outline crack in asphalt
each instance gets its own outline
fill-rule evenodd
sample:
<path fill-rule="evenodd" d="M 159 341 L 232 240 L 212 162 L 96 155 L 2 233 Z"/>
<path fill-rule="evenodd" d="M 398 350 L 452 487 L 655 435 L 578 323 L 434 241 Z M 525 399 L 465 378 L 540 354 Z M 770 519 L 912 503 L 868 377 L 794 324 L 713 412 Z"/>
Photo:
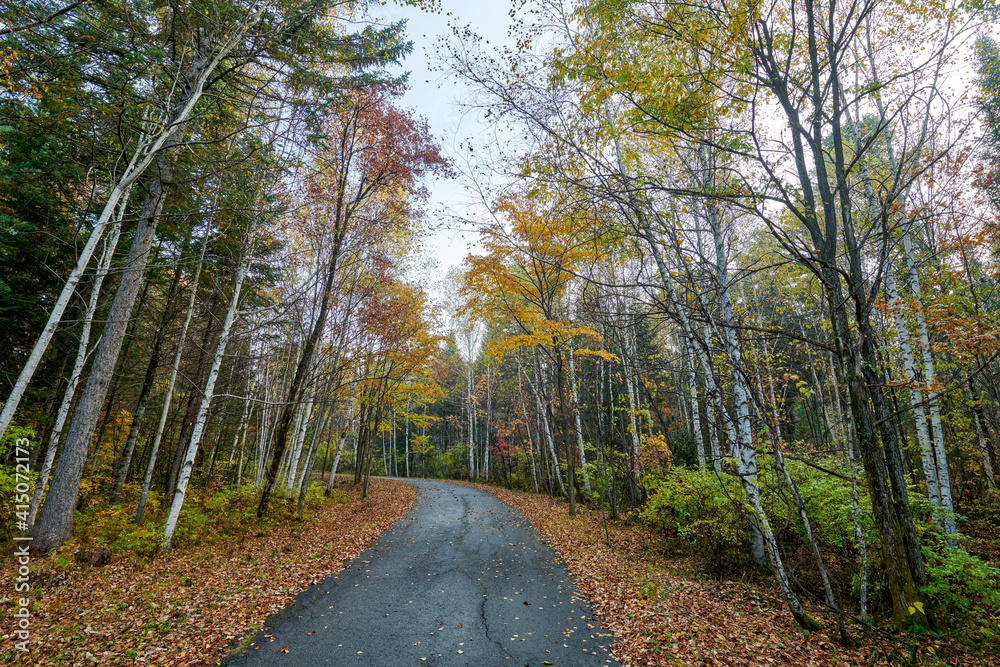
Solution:
<path fill-rule="evenodd" d="M 302 593 L 292 605 L 269 619 L 259 634 L 253 638 L 245 654 L 223 664 L 244 667 L 272 667 L 322 665 L 395 666 L 399 665 L 482 666 L 559 664 L 580 667 L 617 664 L 604 647 L 612 641 L 610 633 L 589 626 L 592 618 L 587 602 L 580 598 L 565 567 L 520 514 L 479 489 L 428 480 L 402 480 L 419 488 L 418 502 L 411 512 L 376 541 L 371 548 L 347 564 L 346 569 Z"/>
<path fill-rule="evenodd" d="M 481 585 L 483 590 L 483 598 L 480 607 L 480 615 L 485 636 L 488 641 L 494 644 L 502 651 L 506 653 L 506 648 L 498 641 L 491 637 L 489 621 L 486 612 L 486 605 L 489 599 L 487 587 L 481 581 Z"/>

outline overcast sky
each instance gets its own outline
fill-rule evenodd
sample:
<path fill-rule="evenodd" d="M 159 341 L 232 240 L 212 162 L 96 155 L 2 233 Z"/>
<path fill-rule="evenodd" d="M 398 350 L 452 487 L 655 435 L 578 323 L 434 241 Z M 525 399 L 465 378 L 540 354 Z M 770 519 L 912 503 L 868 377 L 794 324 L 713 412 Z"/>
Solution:
<path fill-rule="evenodd" d="M 447 157 L 464 167 L 463 157 L 458 147 L 470 137 L 480 137 L 488 130 L 472 115 L 463 113 L 458 101 L 466 98 L 468 89 L 463 82 L 431 69 L 439 64 L 436 47 L 440 38 L 450 35 L 449 25 L 469 25 L 493 46 L 508 42 L 507 33 L 510 20 L 508 13 L 511 7 L 509 0 L 482 0 L 475 2 L 456 0 L 441 0 L 442 12 L 428 13 L 413 8 L 388 5 L 373 12 L 389 21 L 406 20 L 405 33 L 414 46 L 402 69 L 410 73 L 410 89 L 403 98 L 402 105 L 427 118 L 431 129 Z M 459 179 L 429 182 L 431 195 L 427 206 L 433 226 L 440 227 L 451 224 L 451 215 L 482 219 L 485 211 L 474 195 L 467 191 Z M 477 237 L 475 233 L 440 228 L 428 240 L 428 251 L 437 261 L 441 276 L 450 267 L 459 265 L 472 248 Z"/>

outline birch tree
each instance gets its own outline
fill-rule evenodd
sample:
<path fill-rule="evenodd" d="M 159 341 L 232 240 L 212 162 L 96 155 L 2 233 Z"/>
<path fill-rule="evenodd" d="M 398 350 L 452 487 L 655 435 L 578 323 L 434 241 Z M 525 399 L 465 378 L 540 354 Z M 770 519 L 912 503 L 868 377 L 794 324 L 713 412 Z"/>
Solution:
<path fill-rule="evenodd" d="M 148 185 L 139 224 L 88 381 L 71 426 L 52 488 L 33 530 L 33 547 L 44 552 L 68 540 L 72 529 L 72 513 L 90 439 L 105 397 L 125 329 L 143 275 L 161 211 L 173 181 L 173 158 L 187 138 L 194 111 L 207 88 L 240 77 L 251 63 L 269 61 L 275 74 L 264 85 L 283 77 L 292 81 L 308 73 L 302 87 L 322 96 L 332 94 L 338 80 L 317 71 L 317 65 L 340 61 L 344 69 L 358 71 L 391 61 L 409 48 L 395 40 L 400 26 L 366 33 L 365 39 L 335 39 L 331 32 L 331 4 L 323 2 L 277 8 L 256 5 L 248 8 L 237 5 L 203 14 L 192 8 L 191 21 L 167 21 L 164 34 L 174 42 L 172 70 L 177 73 L 177 80 L 154 86 L 160 97 L 150 108 L 161 108 L 165 132 L 148 133 L 150 144 L 133 162 L 144 168 L 155 163 L 156 170 Z M 306 41 L 328 47 L 305 65 L 307 73 L 294 58 Z"/>
<path fill-rule="evenodd" d="M 332 291 L 344 252 L 353 244 L 405 229 L 414 222 L 409 209 L 412 200 L 421 196 L 420 182 L 425 176 L 446 170 L 446 165 L 428 134 L 426 124 L 416 120 L 392 106 L 392 91 L 383 86 L 373 86 L 357 92 L 347 105 L 327 120 L 327 143 L 318 154 L 319 169 L 307 185 L 311 214 L 326 227 L 329 233 L 329 247 L 317 315 L 303 344 L 303 350 L 290 383 L 276 431 L 272 456 L 257 511 L 261 517 L 267 510 L 287 444 L 294 413 L 304 396 L 308 371 L 327 322 Z"/>
<path fill-rule="evenodd" d="M 102 211 L 94 225 L 74 267 L 53 307 L 48 320 L 0 413 L 0 436 L 5 432 L 26 389 L 104 232 L 121 200 L 135 182 L 155 163 L 158 168 L 144 205 L 141 232 L 134 236 L 132 252 L 120 288 L 122 298 L 117 309 L 113 306 L 114 316 L 127 318 L 127 313 L 122 312 L 134 302 L 159 213 L 163 204 L 163 184 L 170 181 L 169 155 L 181 145 L 185 129 L 213 73 L 261 16 L 261 9 L 255 9 L 233 27 L 230 35 L 221 36 L 212 31 L 203 32 L 195 49 L 196 53 L 187 66 L 179 63 L 177 79 L 166 81 L 160 90 L 166 99 L 158 100 L 159 116 L 147 115 L 142 124 L 142 132 L 125 168 L 112 187 Z M 110 356 L 111 349 L 117 357 L 121 334 L 114 334 L 121 327 L 113 326 L 102 338 L 108 352 L 98 351 L 98 358 Z M 33 543 L 35 549 L 46 550 L 57 544 L 50 539 L 43 541 L 36 539 Z M 85 395 L 92 395 L 92 390 L 85 389 Z M 101 371 L 91 377 L 100 378 Z"/>
<path fill-rule="evenodd" d="M 232 294 L 205 388 L 202 397 L 194 427 L 186 450 L 164 529 L 163 539 L 160 548 L 161 554 L 169 550 L 184 501 L 188 484 L 192 474 L 197 453 L 202 439 L 208 416 L 209 409 L 214 396 L 215 387 L 237 315 L 240 297 L 250 258 L 253 239 L 253 223 L 246 231 L 246 249 L 238 267 Z"/>

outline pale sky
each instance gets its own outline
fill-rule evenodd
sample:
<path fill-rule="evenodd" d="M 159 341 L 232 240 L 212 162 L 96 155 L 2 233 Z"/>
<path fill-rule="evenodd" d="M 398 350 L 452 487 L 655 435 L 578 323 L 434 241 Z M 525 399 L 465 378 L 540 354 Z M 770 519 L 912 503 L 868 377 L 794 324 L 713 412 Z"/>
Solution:
<path fill-rule="evenodd" d="M 440 38 L 451 35 L 450 25 L 469 26 L 489 42 L 489 46 L 498 46 L 508 41 L 509 12 L 511 8 L 510 0 L 483 0 L 469 3 L 458 0 L 440 0 L 442 11 L 438 13 L 426 13 L 411 7 L 387 5 L 371 12 L 390 21 L 406 19 L 406 38 L 413 42 L 414 47 L 402 70 L 410 72 L 410 89 L 403 98 L 402 105 L 427 118 L 432 132 L 438 140 L 444 154 L 461 168 L 466 168 L 464 151 L 459 148 L 470 136 L 479 139 L 489 130 L 474 115 L 463 113 L 458 101 L 467 98 L 468 89 L 465 83 L 431 68 L 439 65 L 436 46 Z M 452 215 L 483 220 L 486 214 L 485 208 L 459 179 L 445 181 L 439 180 L 428 183 L 431 195 L 427 207 L 432 224 L 436 227 L 453 226 Z M 440 277 L 450 268 L 458 265 L 473 248 L 478 234 L 450 229 L 437 229 L 428 240 L 428 253 L 436 259 Z"/>

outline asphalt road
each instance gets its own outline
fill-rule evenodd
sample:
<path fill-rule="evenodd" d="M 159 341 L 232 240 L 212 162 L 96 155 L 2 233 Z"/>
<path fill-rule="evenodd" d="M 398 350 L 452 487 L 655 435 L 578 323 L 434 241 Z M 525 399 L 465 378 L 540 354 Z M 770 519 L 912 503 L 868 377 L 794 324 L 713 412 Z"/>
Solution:
<path fill-rule="evenodd" d="M 605 651 L 613 638 L 593 622 L 589 606 L 579 598 L 569 573 L 520 513 L 480 490 L 444 482 L 405 480 L 417 487 L 420 495 L 413 510 L 342 571 L 298 595 L 294 604 L 269 619 L 244 655 L 224 664 L 241 667 L 331 665 L 409 666 L 434 665 L 489 667 L 507 665 L 535 667 L 546 664 L 578 666 L 620 664 Z"/>

